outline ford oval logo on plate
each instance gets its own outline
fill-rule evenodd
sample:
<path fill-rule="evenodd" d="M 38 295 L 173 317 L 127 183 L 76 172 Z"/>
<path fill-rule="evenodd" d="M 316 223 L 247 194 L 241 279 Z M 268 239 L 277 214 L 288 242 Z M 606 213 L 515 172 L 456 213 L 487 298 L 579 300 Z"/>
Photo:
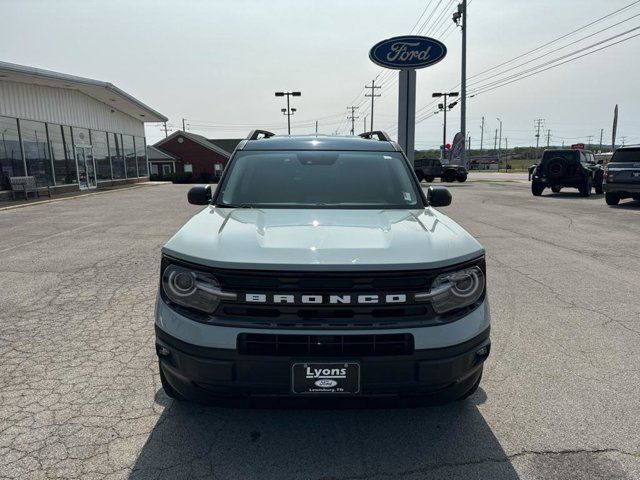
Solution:
<path fill-rule="evenodd" d="M 331 388 L 336 387 L 338 383 L 334 380 L 328 379 L 320 379 L 315 382 L 315 386 L 322 388 Z"/>
<path fill-rule="evenodd" d="M 433 65 L 443 59 L 446 55 L 447 51 L 446 47 L 442 42 L 428 37 L 418 36 L 401 36 L 384 40 L 373 46 L 369 54 L 370 59 L 375 63 L 381 66 L 392 69 L 418 69 Z"/>

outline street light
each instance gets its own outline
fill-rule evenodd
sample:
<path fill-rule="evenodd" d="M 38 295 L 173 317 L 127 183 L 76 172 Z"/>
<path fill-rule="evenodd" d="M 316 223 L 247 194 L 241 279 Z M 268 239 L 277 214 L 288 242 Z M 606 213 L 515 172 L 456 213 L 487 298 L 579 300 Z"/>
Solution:
<path fill-rule="evenodd" d="M 444 97 L 444 102 L 438 105 L 439 109 L 444 112 L 443 142 L 442 157 L 440 157 L 444 159 L 444 155 L 445 151 L 444 149 L 446 145 L 446 121 L 447 123 L 446 114 L 447 110 L 453 108 L 457 102 L 455 102 L 447 106 L 447 97 L 458 97 L 459 92 L 450 92 L 448 93 L 436 92 L 432 94 L 432 98 L 437 98 Z"/>
<path fill-rule="evenodd" d="M 500 124 L 499 134 L 498 153 L 498 172 L 500 168 L 501 146 L 502 124 L 502 120 L 498 117 L 497 120 Z M 505 162 L 505 173 L 507 172 L 507 168 L 506 161 Z"/>
<path fill-rule="evenodd" d="M 275 97 L 282 97 L 287 96 L 287 108 L 282 110 L 287 117 L 288 134 L 291 135 L 290 117 L 296 110 L 290 108 L 290 96 L 296 97 L 300 97 L 302 92 L 296 91 L 293 92 L 275 92 Z"/>

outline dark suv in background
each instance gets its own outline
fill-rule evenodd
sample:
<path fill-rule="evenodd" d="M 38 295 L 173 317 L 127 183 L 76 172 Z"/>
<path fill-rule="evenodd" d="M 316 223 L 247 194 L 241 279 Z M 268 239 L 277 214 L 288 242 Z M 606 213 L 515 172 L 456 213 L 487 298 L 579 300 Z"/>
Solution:
<path fill-rule="evenodd" d="M 421 181 L 425 180 L 429 183 L 433 182 L 435 178 L 440 178 L 441 181 L 446 182 L 455 182 L 453 181 L 464 182 L 467 180 L 468 172 L 464 166 L 456 165 L 443 165 L 439 159 L 428 159 L 418 159 L 414 160 L 414 170 L 419 180 Z"/>
<path fill-rule="evenodd" d="M 542 159 L 533 172 L 531 189 L 534 196 L 540 196 L 548 186 L 555 193 L 559 193 L 563 187 L 577 188 L 583 197 L 588 197 L 594 187 L 597 194 L 603 194 L 603 170 L 602 165 L 596 162 L 594 155 L 591 151 L 574 149 L 553 149 L 544 151 Z"/>
<path fill-rule="evenodd" d="M 621 199 L 632 198 L 637 201 L 640 200 L 640 146 L 625 146 L 617 149 L 614 153 L 609 163 L 605 168 L 604 173 L 604 187 L 606 203 L 609 205 L 617 205 Z"/>

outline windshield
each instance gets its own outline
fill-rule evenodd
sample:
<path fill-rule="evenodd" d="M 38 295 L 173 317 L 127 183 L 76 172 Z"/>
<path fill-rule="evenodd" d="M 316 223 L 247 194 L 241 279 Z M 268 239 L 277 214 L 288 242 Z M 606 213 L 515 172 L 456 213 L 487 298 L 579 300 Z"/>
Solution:
<path fill-rule="evenodd" d="M 633 163 L 640 162 L 640 148 L 625 148 L 627 149 L 616 150 L 612 157 L 611 163 Z"/>
<path fill-rule="evenodd" d="M 217 204 L 221 206 L 289 208 L 420 208 L 424 206 L 416 184 L 402 155 L 396 152 L 328 151 L 243 151 L 235 156 L 217 194 Z"/>

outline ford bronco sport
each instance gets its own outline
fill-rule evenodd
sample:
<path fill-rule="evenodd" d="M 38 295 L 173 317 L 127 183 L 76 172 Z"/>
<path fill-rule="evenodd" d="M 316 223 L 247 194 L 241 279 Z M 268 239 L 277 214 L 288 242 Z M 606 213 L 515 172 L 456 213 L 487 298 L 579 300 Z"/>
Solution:
<path fill-rule="evenodd" d="M 214 193 L 209 186 L 195 186 L 187 193 L 190 203 L 207 206 L 187 223 L 164 245 L 155 315 L 156 347 L 162 384 L 167 395 L 176 399 L 206 400 L 212 396 L 286 395 L 292 397 L 406 395 L 449 400 L 466 398 L 477 389 L 490 348 L 490 312 L 486 293 L 484 249 L 472 236 L 435 208 L 449 205 L 452 197 L 445 187 L 430 187 L 424 192 L 402 150 L 381 131 L 354 137 L 312 136 L 275 136 L 269 132 L 255 131 L 236 148 Z"/>
<path fill-rule="evenodd" d="M 603 169 L 601 165 L 597 164 L 593 153 L 587 150 L 571 149 L 553 149 L 544 151 L 541 161 L 533 171 L 531 188 L 533 196 L 541 196 L 545 188 L 549 187 L 555 193 L 559 193 L 563 187 L 578 188 L 581 197 L 588 197 L 594 187 L 597 194 L 603 194 Z"/>

